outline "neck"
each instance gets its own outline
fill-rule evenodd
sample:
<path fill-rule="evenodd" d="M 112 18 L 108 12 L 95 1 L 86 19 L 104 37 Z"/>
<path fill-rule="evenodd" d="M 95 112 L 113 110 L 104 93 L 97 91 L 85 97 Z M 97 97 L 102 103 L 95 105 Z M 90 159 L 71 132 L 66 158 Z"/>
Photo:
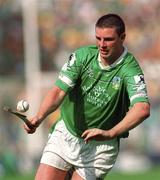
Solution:
<path fill-rule="evenodd" d="M 105 58 L 101 57 L 101 62 L 102 60 L 103 65 L 108 66 L 109 66 L 115 62 L 122 54 L 124 51 L 124 47 L 122 47 L 118 53 L 107 58 Z"/>

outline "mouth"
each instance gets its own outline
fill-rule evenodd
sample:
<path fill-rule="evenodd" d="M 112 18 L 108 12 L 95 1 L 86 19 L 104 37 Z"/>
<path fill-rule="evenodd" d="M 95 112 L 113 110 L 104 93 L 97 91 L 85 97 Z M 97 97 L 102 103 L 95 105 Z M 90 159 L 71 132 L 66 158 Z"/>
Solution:
<path fill-rule="evenodd" d="M 109 52 L 109 50 L 104 49 L 100 49 L 100 53 L 104 55 L 107 55 Z"/>

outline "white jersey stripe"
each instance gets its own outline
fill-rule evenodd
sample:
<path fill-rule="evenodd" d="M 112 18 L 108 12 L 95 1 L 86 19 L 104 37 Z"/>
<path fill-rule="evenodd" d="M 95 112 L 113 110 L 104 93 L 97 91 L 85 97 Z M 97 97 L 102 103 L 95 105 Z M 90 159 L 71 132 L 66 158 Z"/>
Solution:
<path fill-rule="evenodd" d="M 68 77 L 61 74 L 61 76 L 60 74 L 58 78 L 66 84 L 71 87 L 72 87 L 76 84 L 74 83 L 73 83 L 71 79 L 68 78 Z"/>
<path fill-rule="evenodd" d="M 135 98 L 143 97 L 147 98 L 147 94 L 143 93 L 141 93 L 139 94 L 133 95 L 130 99 L 131 103 Z"/>

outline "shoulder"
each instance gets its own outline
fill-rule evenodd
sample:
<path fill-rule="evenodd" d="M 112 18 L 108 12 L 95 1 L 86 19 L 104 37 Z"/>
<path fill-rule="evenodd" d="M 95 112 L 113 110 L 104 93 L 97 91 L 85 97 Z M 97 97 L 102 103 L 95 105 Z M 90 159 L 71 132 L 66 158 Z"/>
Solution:
<path fill-rule="evenodd" d="M 123 67 L 123 71 L 126 72 L 126 73 L 131 75 L 137 73 L 142 73 L 142 70 L 140 65 L 137 59 L 136 57 L 135 59 L 135 57 L 132 53 L 128 52 L 127 53 L 124 60 Z"/>
<path fill-rule="evenodd" d="M 74 55 L 75 58 L 77 63 L 84 64 L 89 62 L 96 57 L 97 57 L 98 53 L 98 49 L 97 46 L 93 45 L 87 45 L 89 46 L 84 46 L 79 48 L 74 51 L 75 52 L 71 54 Z"/>
<path fill-rule="evenodd" d="M 98 52 L 98 49 L 96 45 L 87 45 L 89 46 L 84 46 L 79 48 L 74 52 L 79 55 L 84 55 L 82 56 L 86 55 L 89 55 L 94 54 Z"/>

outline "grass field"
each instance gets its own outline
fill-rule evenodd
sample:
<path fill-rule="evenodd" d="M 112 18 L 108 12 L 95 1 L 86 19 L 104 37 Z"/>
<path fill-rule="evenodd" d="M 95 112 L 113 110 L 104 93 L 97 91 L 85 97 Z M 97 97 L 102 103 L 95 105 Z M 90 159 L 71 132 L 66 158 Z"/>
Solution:
<path fill-rule="evenodd" d="M 159 180 L 160 178 L 160 167 L 156 167 L 158 168 L 155 168 L 145 173 L 137 173 L 129 174 L 121 173 L 117 173 L 113 172 L 108 175 L 105 179 L 106 180 Z M 0 177 L 0 180 L 34 180 L 34 175 L 17 175 L 13 176 L 10 176 Z"/>
<path fill-rule="evenodd" d="M 144 173 L 131 173 L 133 174 L 129 173 L 131 174 L 121 173 L 110 173 L 106 179 L 104 180 L 159 180 L 160 178 L 160 167 L 156 167 L 158 168 L 155 168 L 151 170 Z"/>

